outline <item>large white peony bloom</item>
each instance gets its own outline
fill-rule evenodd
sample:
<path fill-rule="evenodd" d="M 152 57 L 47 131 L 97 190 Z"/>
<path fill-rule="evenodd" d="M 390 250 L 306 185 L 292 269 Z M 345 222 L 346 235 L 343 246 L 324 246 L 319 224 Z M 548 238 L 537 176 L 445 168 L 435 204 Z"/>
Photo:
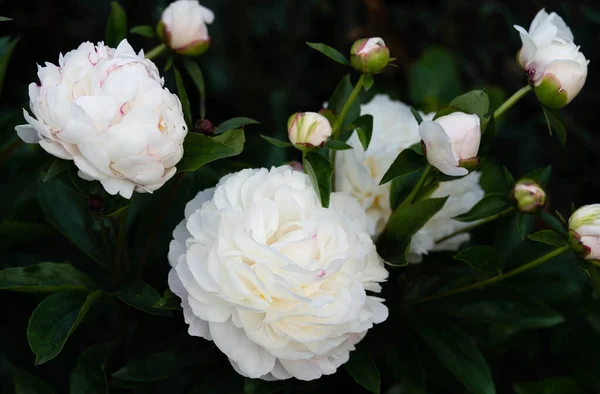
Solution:
<path fill-rule="evenodd" d="M 99 180 L 108 193 L 130 198 L 134 190 L 140 192 L 151 192 L 159 188 L 176 173 L 176 166 L 183 154 L 182 144 L 187 131 L 179 99 L 163 87 L 163 81 L 155 65 L 144 57 L 142 51 L 137 55 L 125 39 L 115 50 L 100 43 L 96 46 L 88 41 L 65 55 L 60 54 L 58 66 L 48 63 L 38 71 L 40 85 L 33 83 L 29 85 L 30 107 L 34 117 L 25 111 L 24 116 L 28 124 L 16 127 L 18 135 L 27 143 L 37 143 L 48 152 L 61 159 L 72 160 L 78 168 L 80 177 L 87 180 Z"/>
<path fill-rule="evenodd" d="M 169 286 L 182 300 L 183 313 L 191 335 L 213 340 L 219 349 L 228 356 L 233 367 L 244 376 L 269 380 L 294 377 L 303 380 L 312 380 L 332 373 L 349 359 L 349 354 L 372 326 L 385 320 L 389 312 L 380 298 L 367 295 L 367 291 L 379 292 L 388 274 L 366 230 L 366 217 L 354 198 L 342 193 L 332 193 L 330 209 L 322 207 L 307 175 L 284 166 L 271 169 L 246 170 L 224 177 L 216 187 L 201 192 L 185 207 L 185 219 L 176 227 L 168 258 L 172 267 L 169 277 Z"/>
<path fill-rule="evenodd" d="M 392 213 L 390 202 L 390 182 L 379 187 L 379 183 L 399 153 L 413 145 L 420 142 L 419 127 L 408 106 L 401 102 L 392 100 L 387 95 L 376 95 L 371 101 L 361 107 L 361 114 L 371 114 L 374 118 L 372 139 L 366 152 L 362 147 L 355 132 L 348 141 L 354 149 L 336 152 L 335 190 L 349 193 L 358 199 L 368 217 L 369 233 L 375 237 L 383 231 Z M 461 243 L 468 239 L 468 234 L 459 235 L 436 247 L 435 242 L 466 225 L 450 218 L 466 212 L 482 199 L 484 194 L 478 183 L 480 174 L 473 173 L 464 178 L 441 183 L 431 197 L 451 196 L 443 207 L 413 238 L 411 245 L 411 260 L 418 260 L 419 256 L 437 248 L 450 247 L 457 249 Z M 421 114 L 425 120 L 433 119 L 433 114 Z"/>

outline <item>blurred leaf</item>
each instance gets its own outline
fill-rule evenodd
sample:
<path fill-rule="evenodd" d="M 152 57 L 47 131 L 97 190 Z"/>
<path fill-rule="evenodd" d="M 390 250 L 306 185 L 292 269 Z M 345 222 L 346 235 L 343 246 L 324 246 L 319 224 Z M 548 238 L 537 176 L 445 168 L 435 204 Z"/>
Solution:
<path fill-rule="evenodd" d="M 325 145 L 326 148 L 333 150 L 348 150 L 353 149 L 353 147 L 345 142 L 337 140 L 329 140 Z"/>
<path fill-rule="evenodd" d="M 366 152 L 370 143 L 372 137 L 373 123 L 373 116 L 367 114 L 360 117 L 353 122 L 352 121 L 352 125 L 355 129 L 360 142 Z"/>
<path fill-rule="evenodd" d="M 543 230 L 536 233 L 528 235 L 528 238 L 534 241 L 539 242 L 558 247 L 561 247 L 567 245 L 567 240 L 556 233 L 552 230 Z"/>
<path fill-rule="evenodd" d="M 137 34 L 148 38 L 155 37 L 156 35 L 155 29 L 151 26 L 147 25 L 139 25 L 130 29 L 130 33 L 135 34 Z"/>
<path fill-rule="evenodd" d="M 552 167 L 550 164 L 549 166 L 537 169 L 527 174 L 523 179 L 530 179 L 534 181 L 544 188 L 550 180 L 552 173 Z"/>
<path fill-rule="evenodd" d="M 448 105 L 450 107 L 462 112 L 476 115 L 479 117 L 481 124 L 481 132 L 485 131 L 490 117 L 489 104 L 489 98 L 487 94 L 484 90 L 474 90 L 461 95 L 453 99 Z"/>
<path fill-rule="evenodd" d="M 0 290 L 7 290 L 25 292 L 55 292 L 65 290 L 90 290 L 96 288 L 95 282 L 85 274 L 69 264 L 61 263 L 45 262 L 25 267 L 12 267 L 0 271 Z"/>
<path fill-rule="evenodd" d="M 423 121 L 421 114 L 411 106 L 410 108 L 411 112 L 413 115 L 418 124 L 420 125 Z"/>
<path fill-rule="evenodd" d="M 200 104 L 200 116 L 203 120 L 205 117 L 205 105 L 206 95 L 204 77 L 201 69 L 199 65 L 194 61 L 190 59 L 186 58 L 183 61 L 183 65 L 195 84 L 200 96 L 201 103 Z"/>
<path fill-rule="evenodd" d="M 35 365 L 39 365 L 51 360 L 59 354 L 67 340 L 80 323 L 88 311 L 101 294 L 101 289 L 88 294 L 77 291 L 63 291 L 52 294 L 43 300 L 32 313 L 27 330 L 27 336 L 31 349 L 36 355 Z"/>
<path fill-rule="evenodd" d="M 188 354 L 184 354 L 176 349 L 168 349 L 168 350 L 156 352 L 142 352 L 134 357 L 123 367 L 112 374 L 112 377 L 127 381 L 138 382 L 154 382 L 162 380 L 177 373 L 184 368 L 200 363 L 202 359 L 200 355 L 194 355 L 197 357 L 192 357 Z"/>
<path fill-rule="evenodd" d="M 333 171 L 331 164 L 327 158 L 320 154 L 313 151 L 305 155 L 303 162 L 304 169 L 310 178 L 313 185 L 318 194 L 323 207 L 328 208 L 330 200 L 331 186 Z"/>
<path fill-rule="evenodd" d="M 514 389 L 515 387 L 516 394 L 583 394 L 583 391 L 579 387 L 576 380 L 574 378 L 565 376 L 566 377 L 559 377 L 551 378 L 536 382 L 515 384 Z"/>
<path fill-rule="evenodd" d="M 487 246 L 475 246 L 462 251 L 455 255 L 454 259 L 464 262 L 475 269 L 486 273 L 499 274 L 502 269 L 502 260 L 499 252 L 494 248 Z"/>
<path fill-rule="evenodd" d="M 105 361 L 113 346 L 113 343 L 104 343 L 94 345 L 83 352 L 77 361 L 77 366 L 71 374 L 69 394 L 108 394 L 108 385 L 104 367 Z"/>
<path fill-rule="evenodd" d="M 222 123 L 217 127 L 215 129 L 213 134 L 218 135 L 228 131 L 241 129 L 250 124 L 259 124 L 261 123 L 251 118 L 243 117 L 237 117 L 228 120 Z"/>
<path fill-rule="evenodd" d="M 261 134 L 260 137 L 262 138 L 271 144 L 277 147 L 286 148 L 295 146 L 292 143 L 274 138 L 266 136 Z"/>
<path fill-rule="evenodd" d="M 45 175 L 42 182 L 46 182 L 54 178 L 68 168 L 68 167 L 70 163 L 69 161 L 60 159 L 57 159 L 53 161 Z"/>
<path fill-rule="evenodd" d="M 252 379 L 246 378 L 244 388 L 243 394 L 273 394 L 281 390 L 285 385 L 285 381 L 267 381 L 259 379 Z"/>
<path fill-rule="evenodd" d="M 55 392 L 50 386 L 33 374 L 27 371 L 23 370 L 19 368 L 14 368 L 14 378 L 15 394 L 54 394 Z"/>
<path fill-rule="evenodd" d="M 154 308 L 169 310 L 180 310 L 181 308 L 180 304 L 182 300 L 177 296 L 168 288 L 164 292 L 163 297 L 154 304 L 153 307 Z"/>
<path fill-rule="evenodd" d="M 351 83 L 350 74 L 346 74 L 340 82 L 331 96 L 328 101 L 327 107 L 333 111 L 338 117 L 351 94 L 355 86 Z M 360 100 L 355 100 L 350 107 L 350 108 L 342 125 L 343 128 L 349 124 L 353 123 L 360 115 Z"/>
<path fill-rule="evenodd" d="M 172 316 L 171 312 L 167 310 L 155 308 L 154 305 L 161 300 L 160 294 L 151 286 L 140 279 L 134 279 L 121 288 L 115 295 L 122 301 L 128 305 L 144 312 L 161 316 Z"/>
<path fill-rule="evenodd" d="M 188 134 L 184 142 L 184 156 L 182 160 L 178 165 L 178 171 L 195 171 L 206 164 L 219 159 L 235 156 L 241 153 L 244 147 L 245 137 L 243 130 L 232 130 L 214 137 L 208 137 L 201 134 L 193 133 Z"/>
<path fill-rule="evenodd" d="M 110 3 L 111 9 L 106 26 L 105 43 L 108 47 L 116 48 L 121 41 L 126 38 L 127 32 L 127 17 L 125 11 L 117 1 L 111 1 Z"/>
<path fill-rule="evenodd" d="M 92 231 L 90 227 L 91 217 L 86 201 L 79 197 L 73 190 L 63 183 L 55 180 L 55 181 L 40 184 L 38 192 L 39 202 L 48 222 L 53 225 L 56 229 L 73 243 L 77 247 L 95 261 L 101 265 L 105 265 L 106 258 L 104 254 L 100 236 Z"/>
<path fill-rule="evenodd" d="M 5 221 L 0 222 L 0 250 L 7 249 L 13 245 L 31 242 L 37 239 L 57 235 L 56 230 L 50 225 L 43 223 L 30 223 L 26 222 L 5 220 Z"/>
<path fill-rule="evenodd" d="M 480 180 L 481 187 L 488 193 L 500 193 L 506 195 L 510 193 L 514 185 L 514 179 L 512 179 L 512 175 L 508 176 L 504 166 L 499 163 L 492 158 L 486 156 L 482 161 L 480 168 L 482 174 Z"/>
<path fill-rule="evenodd" d="M 568 235 L 568 231 L 566 227 L 566 223 L 565 223 L 558 218 L 544 211 L 540 211 L 538 216 L 556 232 L 566 237 Z"/>
<path fill-rule="evenodd" d="M 511 207 L 513 205 L 508 201 L 507 197 L 499 193 L 489 193 L 466 213 L 454 217 L 453 219 L 463 222 L 471 222 L 489 217 L 498 214 Z"/>
<path fill-rule="evenodd" d="M 396 178 L 416 172 L 422 169 L 427 163 L 425 157 L 418 154 L 410 149 L 404 149 L 396 158 L 381 180 L 379 184 L 382 185 L 395 179 Z"/>
<path fill-rule="evenodd" d="M 417 62 L 412 65 L 408 75 L 410 100 L 427 112 L 434 110 L 449 102 L 458 95 L 460 90 L 459 77 L 454 61 L 448 51 L 440 48 L 432 48 L 425 51 Z"/>
<path fill-rule="evenodd" d="M 390 200 L 390 205 L 392 209 L 396 209 L 401 203 L 401 202 L 405 200 L 416 185 L 422 175 L 423 170 L 415 172 L 396 178 L 391 181 Z"/>
<path fill-rule="evenodd" d="M 5 16 L 0 16 L 0 22 L 10 21 L 14 20 L 12 18 L 4 17 Z"/>
<path fill-rule="evenodd" d="M 427 345 L 440 361 L 469 392 L 475 394 L 492 394 L 496 392 L 489 368 L 483 356 L 470 336 L 458 326 L 448 321 L 427 321 L 418 319 L 411 315 L 408 321 L 412 328 Z"/>
<path fill-rule="evenodd" d="M 188 95 L 181 75 L 177 68 L 173 67 L 175 77 L 176 85 L 178 96 L 181 102 L 186 123 L 190 127 L 193 125 L 192 118 L 190 103 Z"/>
<path fill-rule="evenodd" d="M 551 136 L 554 129 L 563 147 L 566 143 L 567 139 L 567 132 L 559 113 L 557 109 L 552 109 L 543 105 L 542 104 L 543 111 L 547 124 Z"/>
<path fill-rule="evenodd" d="M 14 49 L 20 38 L 12 39 L 12 40 L 8 37 L 0 37 L 0 94 L 2 91 L 3 85 L 6 73 L 7 67 Z"/>
<path fill-rule="evenodd" d="M 312 48 L 323 54 L 333 60 L 341 64 L 346 66 L 350 66 L 349 60 L 337 50 L 324 44 L 320 43 L 314 43 L 306 42 L 307 45 Z"/>
<path fill-rule="evenodd" d="M 368 348 L 363 345 L 358 347 L 355 351 L 351 352 L 349 361 L 343 366 L 346 370 L 355 381 L 370 392 L 376 394 L 380 394 L 381 380 L 378 368 Z"/>

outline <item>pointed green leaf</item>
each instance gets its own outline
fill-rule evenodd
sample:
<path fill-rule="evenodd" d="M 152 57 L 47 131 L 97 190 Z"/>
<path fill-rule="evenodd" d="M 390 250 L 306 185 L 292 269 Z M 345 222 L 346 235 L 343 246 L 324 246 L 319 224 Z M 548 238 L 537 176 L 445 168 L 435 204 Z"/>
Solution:
<path fill-rule="evenodd" d="M 534 241 L 539 242 L 558 247 L 564 246 L 568 243 L 566 239 L 560 236 L 552 230 L 543 230 L 532 234 L 528 235 L 528 238 Z"/>
<path fill-rule="evenodd" d="M 215 128 L 214 134 L 217 135 L 221 134 L 227 131 L 241 129 L 250 124 L 259 124 L 261 123 L 251 118 L 243 117 L 238 117 L 227 120 L 219 125 L 219 126 Z"/>
<path fill-rule="evenodd" d="M 381 380 L 378 368 L 368 348 L 363 345 L 358 347 L 358 349 L 350 353 L 350 360 L 343 366 L 356 382 L 370 392 L 376 394 L 380 394 Z"/>
<path fill-rule="evenodd" d="M 0 22 L 11 21 L 14 19 L 8 17 L 0 16 Z"/>
<path fill-rule="evenodd" d="M 563 147 L 566 143 L 567 139 L 567 132 L 558 110 L 547 107 L 542 104 L 543 111 L 547 124 L 551 136 L 554 129 Z"/>
<path fill-rule="evenodd" d="M 464 262 L 476 270 L 488 273 L 497 274 L 501 272 L 502 268 L 502 259 L 499 252 L 493 248 L 488 246 L 476 246 L 462 251 L 455 255 L 454 259 Z"/>
<path fill-rule="evenodd" d="M 293 147 L 293 144 L 289 142 L 266 136 L 261 134 L 260 137 L 262 138 L 274 146 L 284 148 Z"/>
<path fill-rule="evenodd" d="M 382 185 L 395 179 L 402 176 L 414 173 L 424 168 L 427 163 L 425 157 L 418 154 L 410 149 L 404 149 L 396 158 L 381 180 L 379 185 Z"/>
<path fill-rule="evenodd" d="M 241 153 L 244 147 L 245 137 L 243 130 L 232 130 L 214 137 L 208 137 L 204 135 L 196 133 L 189 133 L 184 142 L 184 156 L 181 162 L 177 166 L 179 172 L 186 171 L 195 171 L 206 164 L 219 159 L 235 156 Z"/>
<path fill-rule="evenodd" d="M 69 394 L 108 394 L 109 390 L 104 367 L 105 361 L 113 347 L 113 343 L 103 343 L 94 345 L 83 352 L 77 361 L 77 366 L 71 374 Z"/>
<path fill-rule="evenodd" d="M 69 161 L 60 159 L 57 159 L 53 161 L 53 162 L 50 166 L 44 177 L 42 182 L 46 182 L 52 179 L 61 173 L 68 167 L 70 163 Z"/>
<path fill-rule="evenodd" d="M 489 108 L 489 96 L 482 90 L 474 90 L 457 97 L 450 102 L 448 106 L 462 112 L 477 115 L 480 119 L 482 132 L 485 131 L 487 123 L 490 117 Z"/>
<path fill-rule="evenodd" d="M 205 117 L 205 103 L 206 97 L 205 84 L 203 74 L 201 69 L 199 65 L 194 61 L 188 58 L 183 59 L 183 64 L 186 70 L 192 79 L 199 93 L 201 102 L 200 103 L 200 116 L 203 120 Z"/>
<path fill-rule="evenodd" d="M 130 29 L 130 33 L 140 35 L 149 38 L 155 37 L 156 33 L 155 29 L 151 26 L 147 25 L 139 25 Z"/>
<path fill-rule="evenodd" d="M 360 142 L 366 152 L 370 143 L 372 137 L 373 123 L 373 116 L 369 114 L 361 116 L 352 123 L 352 124 L 356 131 Z"/>
<path fill-rule="evenodd" d="M 186 123 L 187 123 L 188 127 L 192 126 L 192 117 L 190 103 L 189 99 L 181 74 L 176 67 L 173 67 L 174 72 L 175 76 L 176 85 L 178 96 L 181 102 Z"/>
<path fill-rule="evenodd" d="M 110 5 L 111 7 L 111 11 L 109 15 L 106 27 L 105 40 L 105 44 L 110 47 L 116 48 L 121 41 L 126 38 L 127 32 L 127 19 L 125 11 L 117 1 L 111 1 Z"/>
<path fill-rule="evenodd" d="M 96 288 L 95 283 L 85 274 L 69 264 L 59 263 L 46 262 L 24 267 L 12 267 L 0 271 L 0 290 L 7 290 L 25 292 L 55 292 L 65 290 L 90 290 Z"/>
<path fill-rule="evenodd" d="M 325 145 L 326 148 L 333 150 L 348 150 L 353 149 L 353 147 L 345 142 L 344 141 L 334 140 L 329 140 Z"/>
<path fill-rule="evenodd" d="M 499 193 L 489 193 L 481 200 L 468 212 L 454 217 L 454 219 L 463 222 L 471 222 L 489 217 L 502 212 L 513 205 L 508 201 L 507 197 Z"/>
<path fill-rule="evenodd" d="M 320 154 L 315 152 L 310 152 L 304 157 L 303 164 L 307 174 L 308 174 L 320 200 L 323 207 L 328 208 L 330 200 L 331 186 L 333 171 L 331 164 L 327 158 Z"/>
<path fill-rule="evenodd" d="M 337 50 L 324 44 L 320 43 L 314 43 L 306 42 L 307 45 L 312 48 L 323 54 L 333 60 L 343 65 L 350 66 L 349 60 Z"/>
<path fill-rule="evenodd" d="M 527 174 L 523 179 L 530 179 L 538 183 L 540 186 L 545 187 L 550 180 L 552 172 L 552 166 L 550 165 L 546 167 L 539 168 Z"/>
<path fill-rule="evenodd" d="M 14 368 L 14 384 L 15 394 L 54 394 L 55 392 L 49 385 L 30 372 L 23 370 L 19 368 Z"/>
<path fill-rule="evenodd" d="M 172 316 L 171 312 L 167 310 L 155 308 L 154 305 L 161 300 L 160 294 L 151 286 L 140 279 L 134 279 L 119 290 L 115 295 L 122 301 L 128 305 L 144 312 L 161 316 Z"/>
<path fill-rule="evenodd" d="M 416 109 L 411 106 L 410 108 L 411 112 L 413 115 L 418 124 L 420 125 L 423 121 L 421 114 Z"/>
<path fill-rule="evenodd" d="M 372 75 L 370 74 L 366 75 L 365 74 L 363 81 L 363 86 L 365 91 L 369 91 L 373 85 L 374 83 L 374 79 Z"/>
<path fill-rule="evenodd" d="M 168 287 L 164 292 L 163 297 L 154 304 L 153 308 L 168 310 L 180 310 L 181 308 L 180 303 L 181 305 L 181 299 L 174 294 Z"/>
<path fill-rule="evenodd" d="M 83 319 L 88 311 L 101 294 L 101 290 L 97 290 L 89 294 L 77 291 L 63 291 L 52 294 L 43 300 L 36 308 L 31 316 L 27 330 L 28 339 L 31 349 L 36 355 L 35 365 L 42 364 L 54 358 L 59 354 L 67 340 Z"/>

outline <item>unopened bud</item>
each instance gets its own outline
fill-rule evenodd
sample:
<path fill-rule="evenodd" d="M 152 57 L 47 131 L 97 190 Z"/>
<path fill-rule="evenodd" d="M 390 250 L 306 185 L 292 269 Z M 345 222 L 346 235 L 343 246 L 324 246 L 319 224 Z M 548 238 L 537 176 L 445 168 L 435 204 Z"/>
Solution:
<path fill-rule="evenodd" d="M 390 60 L 390 52 L 382 39 L 378 37 L 366 38 L 358 40 L 351 46 L 350 61 L 354 69 L 364 74 L 378 74 L 387 66 Z"/>
<path fill-rule="evenodd" d="M 534 213 L 543 208 L 546 202 L 546 194 L 542 187 L 534 181 L 529 179 L 522 179 L 513 187 L 512 195 L 517 203 L 517 206 L 520 212 L 527 213 Z"/>
<path fill-rule="evenodd" d="M 311 149 L 323 145 L 332 133 L 332 128 L 327 118 L 317 113 L 311 112 L 306 112 L 302 113 L 296 113 L 291 116 L 288 121 L 288 135 L 291 143 L 302 150 Z"/>

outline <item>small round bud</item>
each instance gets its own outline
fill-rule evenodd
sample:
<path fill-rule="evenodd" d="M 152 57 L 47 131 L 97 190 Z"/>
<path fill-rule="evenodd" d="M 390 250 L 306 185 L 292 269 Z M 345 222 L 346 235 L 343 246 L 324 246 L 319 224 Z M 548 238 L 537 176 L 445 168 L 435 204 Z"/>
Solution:
<path fill-rule="evenodd" d="M 366 38 L 358 40 L 351 46 L 350 61 L 354 69 L 364 74 L 378 74 L 387 66 L 390 60 L 390 52 L 381 38 L 376 37 L 372 38 Z"/>
<path fill-rule="evenodd" d="M 332 128 L 329 121 L 325 116 L 312 112 L 306 112 L 302 113 L 296 113 L 291 116 L 288 121 L 288 135 L 291 143 L 302 150 L 311 149 L 323 145 L 332 133 Z"/>
<path fill-rule="evenodd" d="M 91 211 L 96 212 L 101 211 L 104 207 L 104 198 L 99 195 L 90 195 L 88 199 L 88 206 Z"/>
<path fill-rule="evenodd" d="M 215 129 L 211 121 L 207 119 L 199 119 L 195 122 L 194 126 L 194 130 L 199 133 L 209 136 L 213 135 Z"/>
<path fill-rule="evenodd" d="M 570 234 L 569 239 L 571 245 L 574 251 L 579 253 L 583 257 L 588 260 L 600 260 L 600 204 L 593 204 L 580 207 L 572 215 L 569 220 L 569 230 Z"/>
<path fill-rule="evenodd" d="M 213 23 L 214 15 L 212 11 L 205 7 L 199 4 L 198 0 L 177 0 L 169 5 L 164 11 L 160 22 L 157 27 L 157 32 L 160 38 L 174 51 L 182 55 L 189 56 L 198 56 L 202 54 L 209 48 L 211 39 L 208 34 L 207 24 Z"/>
<path fill-rule="evenodd" d="M 546 194 L 542 187 L 534 181 L 529 179 L 522 179 L 513 187 L 512 195 L 517 204 L 519 211 L 525 213 L 534 213 L 543 208 L 546 202 Z"/>

